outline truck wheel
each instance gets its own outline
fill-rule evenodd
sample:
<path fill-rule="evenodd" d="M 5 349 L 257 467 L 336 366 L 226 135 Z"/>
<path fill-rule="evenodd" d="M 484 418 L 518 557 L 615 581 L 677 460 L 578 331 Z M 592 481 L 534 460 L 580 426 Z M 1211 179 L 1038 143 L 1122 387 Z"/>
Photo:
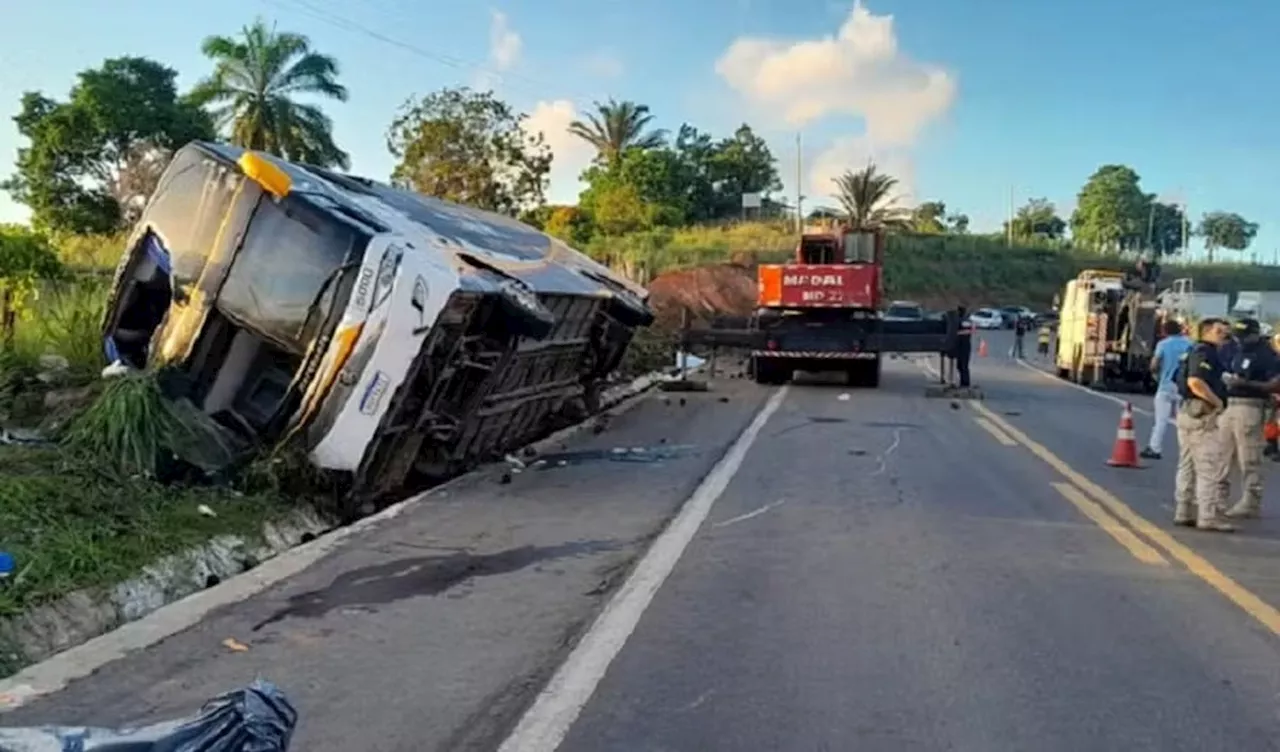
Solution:
<path fill-rule="evenodd" d="M 875 360 L 856 361 L 846 369 L 846 381 L 849 386 L 868 388 L 878 388 L 881 374 L 881 358 L 877 357 Z"/>
<path fill-rule="evenodd" d="M 760 358 L 752 358 L 752 370 L 755 382 L 761 385 L 783 385 L 790 379 L 791 372 L 789 368 L 789 364 L 784 361 L 780 363 Z"/>

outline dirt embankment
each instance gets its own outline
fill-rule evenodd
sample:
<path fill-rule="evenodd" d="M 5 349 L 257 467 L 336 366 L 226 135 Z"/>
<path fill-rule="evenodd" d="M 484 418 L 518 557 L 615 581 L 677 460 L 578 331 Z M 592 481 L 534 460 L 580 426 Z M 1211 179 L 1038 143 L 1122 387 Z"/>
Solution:
<path fill-rule="evenodd" d="M 731 263 L 675 270 L 661 274 L 650 283 L 650 303 L 658 317 L 657 325 L 663 327 L 679 327 L 683 310 L 688 309 L 695 323 L 707 323 L 716 316 L 741 317 L 750 316 L 757 307 L 756 267 L 746 264 Z M 889 291 L 887 298 L 907 297 L 932 310 L 946 310 L 960 304 L 972 306 L 997 302 L 986 300 L 986 296 L 967 294 L 950 290 L 933 293 L 918 290 L 914 295 L 909 292 L 896 296 Z"/>
<path fill-rule="evenodd" d="M 754 267 L 736 264 L 715 265 L 675 270 L 661 274 L 650 283 L 650 303 L 657 316 L 657 327 L 679 327 L 682 311 L 688 309 L 695 323 L 706 323 L 716 316 L 750 316 L 756 307 L 757 287 Z"/>

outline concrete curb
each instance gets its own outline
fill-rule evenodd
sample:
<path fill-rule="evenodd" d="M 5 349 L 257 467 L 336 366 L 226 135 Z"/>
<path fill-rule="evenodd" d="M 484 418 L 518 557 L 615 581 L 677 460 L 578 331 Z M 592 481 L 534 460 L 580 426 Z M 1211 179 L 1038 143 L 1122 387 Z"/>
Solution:
<path fill-rule="evenodd" d="M 34 699 L 59 691 L 75 680 L 86 677 L 109 663 L 150 646 L 198 623 L 213 610 L 245 600 L 302 571 L 335 550 L 349 538 L 384 524 L 428 500 L 479 480 L 506 464 L 492 463 L 477 468 L 450 481 L 391 505 L 350 525 L 333 530 L 306 543 L 288 548 L 249 571 L 228 578 L 216 585 L 158 607 L 132 621 L 25 668 L 10 677 L 0 680 L 0 713 L 15 709 Z M 618 416 L 640 403 L 638 398 L 664 380 L 662 372 L 652 372 L 608 389 L 601 395 L 601 410 Z M 594 417 L 554 433 L 529 445 L 539 453 L 572 437 L 593 424 Z"/>

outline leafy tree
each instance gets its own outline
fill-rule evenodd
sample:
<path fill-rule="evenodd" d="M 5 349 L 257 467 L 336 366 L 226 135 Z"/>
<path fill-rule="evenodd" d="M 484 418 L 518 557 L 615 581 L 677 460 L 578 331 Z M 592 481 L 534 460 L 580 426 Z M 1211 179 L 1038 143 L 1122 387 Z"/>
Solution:
<path fill-rule="evenodd" d="M 514 216 L 543 203 L 553 157 L 541 134 L 529 134 L 522 127 L 527 115 L 517 113 L 490 92 L 477 92 L 465 87 L 444 89 L 407 103 L 389 128 L 387 141 L 389 150 L 399 161 L 392 174 L 393 183 L 425 194 Z"/>
<path fill-rule="evenodd" d="M 24 93 L 14 123 L 30 145 L 19 149 L 15 174 L 1 185 L 17 201 L 30 206 L 36 226 L 57 231 L 101 233 L 115 231 L 137 218 L 172 150 L 189 141 L 213 137 L 212 122 L 199 108 L 178 98 L 175 71 L 147 58 L 123 57 L 106 60 L 101 67 L 81 71 L 67 101 L 62 103 L 37 92 Z"/>
<path fill-rule="evenodd" d="M 653 205 L 645 201 L 634 185 L 621 181 L 604 184 L 593 194 L 589 209 L 592 224 L 606 236 L 615 236 L 647 229 L 654 224 L 656 209 Z"/>
<path fill-rule="evenodd" d="M 1077 207 L 1070 221 L 1073 237 L 1082 244 L 1101 250 L 1114 251 L 1133 250 L 1141 247 L 1147 235 L 1151 198 L 1141 190 L 1139 176 L 1132 168 L 1120 165 L 1103 165 L 1091 176 L 1078 194 Z"/>
<path fill-rule="evenodd" d="M 710 134 L 700 131 L 688 124 L 681 125 L 673 147 L 683 167 L 686 184 L 684 191 L 686 219 L 690 221 L 712 221 L 739 217 L 742 212 L 742 195 L 751 193 L 760 194 L 766 199 L 770 193 L 782 190 L 774 156 L 766 142 L 744 123 L 730 137 L 715 141 Z"/>
<path fill-rule="evenodd" d="M 946 219 L 947 229 L 950 233 L 962 235 L 967 233 L 970 222 L 970 218 L 966 214 L 960 213 L 950 214 Z"/>
<path fill-rule="evenodd" d="M 838 192 L 835 196 L 839 201 L 846 220 L 852 229 L 859 230 L 880 228 L 890 230 L 903 229 L 909 226 L 910 220 L 908 213 L 895 205 L 897 200 L 894 193 L 898 183 L 897 179 L 879 171 L 872 162 L 857 172 L 849 171 L 834 179 Z"/>
<path fill-rule="evenodd" d="M 197 104 L 210 106 L 219 126 L 227 130 L 233 143 L 322 167 L 337 166 L 346 169 L 350 163 L 347 153 L 338 148 L 332 137 L 332 122 L 318 106 L 297 101 L 298 96 L 319 96 L 345 102 L 348 96 L 347 89 L 338 83 L 338 64 L 334 58 L 312 51 L 308 37 L 288 32 L 277 32 L 260 19 L 242 29 L 240 37 L 210 36 L 202 44 L 203 53 L 215 62 L 214 72 L 195 87 L 190 96 Z"/>
<path fill-rule="evenodd" d="M 26 301 L 34 292 L 39 281 L 58 278 L 63 274 L 63 268 L 49 242 L 44 236 L 19 225 L 0 225 L 0 344 L 5 349 L 12 348 L 18 315 L 23 311 Z"/>
<path fill-rule="evenodd" d="M 1240 251 L 1247 249 L 1256 235 L 1259 228 L 1257 224 L 1246 220 L 1237 213 L 1216 211 L 1204 215 L 1198 227 L 1198 234 L 1203 237 L 1210 262 L 1212 263 L 1214 251 L 1219 248 Z"/>
<path fill-rule="evenodd" d="M 940 201 L 930 201 L 919 204 L 911 213 L 911 227 L 915 232 L 933 234 L 940 234 L 946 231 L 944 220 L 946 216 L 946 210 L 945 203 Z"/>
<path fill-rule="evenodd" d="M 589 241 L 592 234 L 591 218 L 586 212 L 575 206 L 557 206 L 552 208 L 544 229 L 549 234 L 575 246 L 585 246 Z"/>
<path fill-rule="evenodd" d="M 1190 231 L 1184 212 L 1178 205 L 1153 201 L 1150 207 L 1149 221 L 1149 241 L 1147 245 L 1158 255 L 1177 254 L 1183 246 L 1186 237 Z"/>
<path fill-rule="evenodd" d="M 585 120 L 575 120 L 567 127 L 570 133 L 583 139 L 597 149 L 597 161 L 605 165 L 615 165 L 630 148 L 649 149 L 665 145 L 666 132 L 660 129 L 649 130 L 649 126 L 653 118 L 647 106 L 628 101 L 619 102 L 611 99 L 606 103 L 595 102 L 597 113 L 588 113 Z"/>
<path fill-rule="evenodd" d="M 1051 240 L 1060 240 L 1066 235 L 1067 223 L 1057 215 L 1056 208 L 1053 203 L 1044 198 L 1034 198 L 1018 209 L 1012 221 L 1013 236 L 1017 238 L 1039 238 Z M 1009 233 L 1009 222 L 1004 222 L 1004 232 Z"/>
<path fill-rule="evenodd" d="M 673 150 L 663 148 L 645 149 L 630 148 L 613 166 L 594 165 L 584 172 L 583 177 L 588 186 L 579 197 L 579 206 L 593 217 L 595 226 L 609 234 L 617 234 L 618 221 L 603 220 L 595 215 L 603 203 L 611 204 L 614 215 L 631 217 L 633 213 L 620 213 L 619 206 L 635 200 L 637 208 L 633 218 L 625 223 L 639 223 L 635 229 L 647 229 L 655 225 L 678 225 L 684 223 L 690 208 L 689 190 L 692 181 L 688 167 Z"/>
<path fill-rule="evenodd" d="M 711 213 L 713 219 L 723 219 L 741 210 L 741 199 L 744 194 L 760 194 L 764 195 L 781 190 L 782 186 L 776 166 L 776 160 L 766 142 L 744 123 L 734 132 L 733 136 L 720 141 L 716 146 L 710 160 L 709 171 L 715 198 Z"/>

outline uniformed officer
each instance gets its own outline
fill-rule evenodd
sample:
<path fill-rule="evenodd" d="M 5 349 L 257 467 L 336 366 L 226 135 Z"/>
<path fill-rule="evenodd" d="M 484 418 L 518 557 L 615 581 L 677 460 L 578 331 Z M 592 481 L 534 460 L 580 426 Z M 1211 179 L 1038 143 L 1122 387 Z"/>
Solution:
<path fill-rule="evenodd" d="M 1264 429 L 1265 448 L 1263 453 L 1274 461 L 1280 461 L 1280 423 L 1277 422 L 1280 417 L 1280 395 L 1272 395 L 1272 404 L 1267 423 Z M 1280 357 L 1280 332 L 1271 336 L 1271 346 L 1273 351 Z"/>
<path fill-rule="evenodd" d="M 1264 447 L 1264 427 L 1271 407 L 1272 395 L 1280 390 L 1280 363 L 1267 340 L 1261 336 L 1261 327 L 1257 320 L 1246 318 L 1238 321 L 1233 328 L 1237 345 L 1231 362 L 1224 364 L 1229 374 L 1234 377 L 1228 381 L 1228 405 L 1219 420 L 1220 437 L 1225 459 L 1219 480 L 1222 497 L 1226 499 L 1230 491 L 1230 473 L 1233 457 L 1242 472 L 1242 491 L 1240 500 L 1225 513 L 1229 518 L 1253 518 L 1259 515 L 1263 489 L 1262 477 L 1259 469 Z"/>
<path fill-rule="evenodd" d="M 1187 354 L 1181 369 L 1179 381 L 1183 401 L 1176 419 L 1180 455 L 1175 488 L 1174 524 L 1195 527 L 1202 530 L 1231 533 L 1234 529 L 1225 519 L 1223 489 L 1219 481 L 1228 462 L 1219 437 L 1219 419 L 1227 406 L 1228 398 L 1223 366 L 1219 358 L 1218 349 L 1228 336 L 1228 324 L 1222 319 L 1208 318 L 1201 321 L 1198 327 L 1198 343 Z"/>
<path fill-rule="evenodd" d="M 959 378 L 959 386 L 967 389 L 970 385 L 970 371 L 969 367 L 972 350 L 972 341 L 974 329 L 974 325 L 968 317 L 966 306 L 958 306 L 957 311 L 959 322 L 959 329 L 955 347 L 955 360 L 956 368 Z"/>

